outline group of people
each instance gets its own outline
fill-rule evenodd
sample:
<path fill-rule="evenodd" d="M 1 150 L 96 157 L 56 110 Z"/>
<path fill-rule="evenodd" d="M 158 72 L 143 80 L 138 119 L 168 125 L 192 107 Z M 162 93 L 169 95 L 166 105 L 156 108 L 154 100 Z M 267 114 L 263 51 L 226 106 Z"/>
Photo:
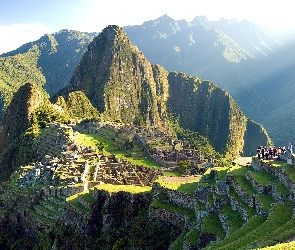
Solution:
<path fill-rule="evenodd" d="M 257 149 L 257 154 L 258 158 L 267 159 L 265 160 L 272 159 L 281 160 L 282 158 L 282 154 L 284 154 L 288 153 L 292 154 L 292 145 L 290 142 L 286 150 L 285 146 L 277 148 L 275 147 L 276 146 L 267 148 L 266 146 L 259 146 Z"/>

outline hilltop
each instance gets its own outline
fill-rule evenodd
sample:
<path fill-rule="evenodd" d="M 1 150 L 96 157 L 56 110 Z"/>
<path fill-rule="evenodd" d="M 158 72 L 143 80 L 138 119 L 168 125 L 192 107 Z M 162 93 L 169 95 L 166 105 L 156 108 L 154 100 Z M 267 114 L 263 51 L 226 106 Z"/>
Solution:
<path fill-rule="evenodd" d="M 0 55 L 0 74 L 1 112 L 6 109 L 10 102 L 14 93 L 23 85 L 28 82 L 36 84 L 44 87 L 49 95 L 51 95 L 55 93 L 67 84 L 89 43 L 97 33 L 85 33 L 77 31 L 67 30 L 62 30 L 52 34 L 46 34 L 36 41 L 25 44 L 15 50 Z M 3 118 L 3 113 L 0 113 L 0 117 Z"/>

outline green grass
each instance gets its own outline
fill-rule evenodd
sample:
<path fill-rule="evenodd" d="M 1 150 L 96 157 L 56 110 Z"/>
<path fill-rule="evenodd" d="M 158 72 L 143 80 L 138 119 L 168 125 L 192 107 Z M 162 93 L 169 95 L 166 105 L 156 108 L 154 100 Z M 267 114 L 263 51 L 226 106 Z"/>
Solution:
<path fill-rule="evenodd" d="M 287 187 L 286 187 L 284 183 L 283 183 L 279 180 L 277 180 L 273 182 L 274 185 L 277 190 L 282 196 L 284 198 L 288 197 L 286 196 L 292 193 L 291 192 Z"/>
<path fill-rule="evenodd" d="M 188 230 L 186 229 L 184 229 L 179 237 L 172 243 L 170 247 L 172 248 L 170 249 L 177 250 L 182 250 L 183 248 L 183 242 L 185 237 L 188 232 Z"/>
<path fill-rule="evenodd" d="M 97 202 L 97 200 L 93 197 L 90 195 L 88 194 L 90 193 L 84 193 L 80 195 L 89 203 L 92 204 L 96 204 Z"/>
<path fill-rule="evenodd" d="M 240 176 L 235 176 L 235 179 L 236 183 L 240 185 L 244 191 L 250 195 L 251 197 L 253 194 L 257 194 L 257 191 L 253 186 L 247 179 L 245 176 L 238 175 Z"/>
<path fill-rule="evenodd" d="M 278 168 L 282 168 L 286 170 L 286 172 L 293 183 L 295 183 L 295 170 L 294 166 L 292 166 L 288 164 L 284 161 L 274 161 L 266 160 L 262 160 L 262 162 L 268 164 L 273 167 Z"/>
<path fill-rule="evenodd" d="M 88 214 L 90 212 L 88 208 L 84 207 L 79 201 L 78 199 L 78 195 L 80 194 L 80 195 L 84 193 L 84 192 L 77 194 L 74 195 L 67 198 L 66 200 L 71 204 L 74 206 L 80 211 L 85 214 Z"/>
<path fill-rule="evenodd" d="M 97 188 L 95 189 L 105 190 L 109 192 L 110 193 L 114 193 L 122 191 L 128 192 L 133 194 L 144 193 L 150 192 L 152 189 L 152 187 L 147 186 L 143 186 L 125 185 L 118 185 L 106 184 L 103 184 L 95 186 Z"/>
<path fill-rule="evenodd" d="M 236 166 L 231 166 L 228 171 L 228 173 L 229 173 L 234 176 L 245 176 L 246 172 L 249 171 L 253 170 L 253 168 L 248 166 L 234 165 Z"/>
<path fill-rule="evenodd" d="M 178 213 L 181 214 L 185 215 L 187 217 L 188 221 L 195 221 L 195 215 L 194 211 L 188 208 L 183 207 L 179 206 L 175 205 L 177 204 L 164 202 L 157 200 L 156 200 L 152 202 L 151 207 L 157 208 L 161 208 L 167 210 L 173 211 Z"/>
<path fill-rule="evenodd" d="M 54 224 L 54 221 L 51 219 L 39 214 L 33 209 L 29 209 L 29 213 L 42 220 L 47 222 L 51 224 Z"/>
<path fill-rule="evenodd" d="M 164 169 L 163 174 L 164 172 L 164 176 L 173 177 L 181 176 L 182 174 L 182 173 L 176 170 L 174 171 L 165 171 Z"/>
<path fill-rule="evenodd" d="M 44 202 L 48 204 L 55 209 L 57 210 L 61 207 L 57 204 L 52 202 L 53 201 L 47 200 L 44 199 Z"/>
<path fill-rule="evenodd" d="M 269 173 L 264 170 L 258 172 L 254 171 L 250 171 L 249 174 L 255 181 L 261 185 L 266 186 L 266 185 L 270 185 L 271 183 L 271 179 L 276 179 L 276 177 Z"/>
<path fill-rule="evenodd" d="M 270 211 L 271 205 L 271 204 L 276 202 L 276 201 L 272 195 L 270 194 L 257 194 L 257 197 L 259 201 L 260 201 L 262 206 L 267 213 Z"/>
<path fill-rule="evenodd" d="M 200 232 L 195 229 L 197 228 L 193 227 L 192 227 L 188 233 L 187 233 L 185 238 L 188 244 L 191 245 L 197 246 L 199 242 L 199 240 Z"/>
<path fill-rule="evenodd" d="M 207 195 L 207 201 L 212 208 L 214 205 L 213 193 L 212 192 L 208 192 Z"/>
<path fill-rule="evenodd" d="M 269 239 L 272 238 L 271 234 L 277 229 L 288 222 L 291 218 L 293 213 L 292 208 L 292 202 L 287 202 L 283 204 L 276 203 L 272 208 L 272 210 L 267 218 L 264 223 L 261 224 L 246 235 L 241 235 L 241 237 L 234 241 L 226 245 L 224 245 L 219 249 L 225 249 L 229 250 L 232 249 L 234 250 L 243 248 L 248 249 L 255 248 L 263 236 Z"/>
<path fill-rule="evenodd" d="M 242 237 L 252 231 L 256 228 L 260 226 L 266 219 L 265 215 L 264 217 L 260 216 L 259 217 L 254 216 L 250 218 L 242 227 L 235 231 L 230 233 L 228 237 L 223 240 L 219 242 L 213 242 L 208 245 L 205 249 L 226 249 L 226 245 Z"/>
<path fill-rule="evenodd" d="M 244 222 L 244 221 L 241 214 L 236 210 L 232 210 L 232 208 L 229 203 L 220 209 L 220 213 L 225 216 L 227 217 L 227 224 L 228 224 L 230 228 L 230 232 L 234 232 L 243 226 Z"/>
<path fill-rule="evenodd" d="M 38 208 L 45 213 L 52 216 L 56 215 L 56 212 L 54 212 L 50 210 L 45 207 L 44 207 L 41 205 L 38 204 L 34 206 L 37 208 Z"/>
<path fill-rule="evenodd" d="M 239 203 L 247 212 L 249 218 L 255 215 L 256 213 L 256 209 L 253 207 L 248 206 L 248 204 L 242 200 L 232 187 L 231 187 L 229 191 L 229 194 L 235 198 Z"/>
<path fill-rule="evenodd" d="M 213 169 L 217 170 L 218 178 L 218 180 L 220 180 L 224 181 L 226 177 L 228 169 L 227 167 L 218 167 L 217 169 L 217 167 Z"/>
<path fill-rule="evenodd" d="M 217 214 L 215 213 L 210 213 L 210 214 L 202 219 L 201 231 L 204 233 L 211 233 L 216 234 L 218 238 L 222 239 L 225 237 L 225 233 L 222 227 L 221 223 Z"/>
<path fill-rule="evenodd" d="M 259 245 L 262 246 L 267 246 L 274 245 L 278 242 L 280 242 L 290 237 L 293 237 L 295 234 L 295 217 L 292 217 L 288 222 L 275 230 L 271 235 L 271 237 L 267 236 L 263 237 L 265 238 L 260 239 Z"/>
<path fill-rule="evenodd" d="M 164 182 L 161 177 L 154 182 L 157 182 L 162 186 L 172 190 L 176 190 L 182 192 L 183 192 L 193 197 L 194 193 L 198 187 L 198 180 L 194 180 L 186 182 Z M 201 179 L 201 176 L 200 177 Z"/>

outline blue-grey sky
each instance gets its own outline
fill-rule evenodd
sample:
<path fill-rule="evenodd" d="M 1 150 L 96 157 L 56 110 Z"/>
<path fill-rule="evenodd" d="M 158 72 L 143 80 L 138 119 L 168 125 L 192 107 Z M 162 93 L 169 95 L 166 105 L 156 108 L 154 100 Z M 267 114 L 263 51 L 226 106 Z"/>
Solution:
<path fill-rule="evenodd" d="M 195 16 L 205 15 L 210 20 L 218 20 L 223 17 L 229 19 L 234 18 L 240 20 L 246 19 L 250 21 L 259 22 L 264 29 L 269 29 L 276 32 L 283 31 L 295 26 L 293 19 L 293 0 L 192 0 L 151 0 L 147 1 L 133 0 L 0 0 L 0 54 L 15 49 L 25 43 L 36 40 L 46 33 L 53 33 L 63 29 L 72 29 L 81 31 L 98 32 L 110 24 L 115 24 L 120 26 L 135 25 L 141 24 L 145 21 L 155 19 L 166 14 L 176 20 L 184 19 L 190 22 Z"/>

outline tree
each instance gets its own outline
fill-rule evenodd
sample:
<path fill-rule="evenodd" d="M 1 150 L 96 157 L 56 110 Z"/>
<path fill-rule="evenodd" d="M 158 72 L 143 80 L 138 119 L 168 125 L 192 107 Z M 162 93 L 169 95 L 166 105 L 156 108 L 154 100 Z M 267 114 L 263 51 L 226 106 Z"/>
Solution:
<path fill-rule="evenodd" d="M 98 153 L 103 154 L 103 152 L 105 148 L 105 144 L 106 143 L 102 142 L 97 141 L 95 144 L 95 145 L 97 149 Z"/>
<path fill-rule="evenodd" d="M 178 164 L 179 167 L 180 165 L 180 169 L 182 173 L 184 173 L 188 171 L 191 165 L 192 164 L 188 161 L 182 160 L 184 161 L 179 161 Z"/>

